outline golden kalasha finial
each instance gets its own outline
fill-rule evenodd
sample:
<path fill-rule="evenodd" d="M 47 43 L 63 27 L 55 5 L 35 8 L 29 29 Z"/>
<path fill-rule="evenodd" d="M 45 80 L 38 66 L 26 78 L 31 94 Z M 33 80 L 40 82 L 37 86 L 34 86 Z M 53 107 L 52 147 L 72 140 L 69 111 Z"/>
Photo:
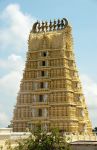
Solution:
<path fill-rule="evenodd" d="M 63 29 L 67 27 L 68 23 L 67 19 L 66 18 L 60 19 L 62 20 L 58 19 L 57 22 L 56 22 L 55 18 L 53 24 L 51 20 L 50 19 L 49 25 L 47 21 L 43 22 L 42 20 L 42 23 L 38 22 L 38 21 L 34 23 L 32 30 L 33 33 L 40 32 L 48 31 L 57 30 Z"/>
<path fill-rule="evenodd" d="M 48 22 L 46 20 L 45 24 L 45 28 L 47 32 L 48 30 Z"/>
<path fill-rule="evenodd" d="M 61 29 L 65 28 L 64 27 L 64 20 L 62 18 L 61 23 Z"/>
<path fill-rule="evenodd" d="M 37 32 L 36 28 L 38 23 L 38 21 L 34 23 L 32 30 L 33 33 L 36 33 Z"/>
<path fill-rule="evenodd" d="M 41 26 L 40 27 L 40 22 L 38 22 L 38 32 L 40 32 Z"/>
<path fill-rule="evenodd" d="M 44 27 L 45 29 L 44 22 L 42 20 L 42 26 L 41 26 L 43 33 L 44 31 Z"/>
<path fill-rule="evenodd" d="M 49 27 L 49 31 L 52 31 L 52 21 L 50 19 Z"/>
<path fill-rule="evenodd" d="M 58 29 L 60 29 L 60 19 L 58 19 L 57 28 Z"/>
<path fill-rule="evenodd" d="M 53 30 L 57 30 L 56 29 L 57 24 L 56 26 L 56 20 L 54 18 Z"/>

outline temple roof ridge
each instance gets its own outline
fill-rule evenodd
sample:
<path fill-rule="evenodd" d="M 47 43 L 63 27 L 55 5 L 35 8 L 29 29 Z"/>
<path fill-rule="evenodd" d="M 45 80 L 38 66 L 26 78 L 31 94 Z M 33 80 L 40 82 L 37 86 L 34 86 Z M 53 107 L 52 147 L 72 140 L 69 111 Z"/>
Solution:
<path fill-rule="evenodd" d="M 58 18 L 56 22 L 55 18 L 53 22 L 50 20 L 49 24 L 46 20 L 45 23 L 43 20 L 42 22 L 38 21 L 33 24 L 32 31 L 33 33 L 44 32 L 53 31 L 57 30 L 61 30 L 67 27 L 68 23 L 68 20 L 66 18 L 60 19 L 62 20 L 59 19 Z"/>

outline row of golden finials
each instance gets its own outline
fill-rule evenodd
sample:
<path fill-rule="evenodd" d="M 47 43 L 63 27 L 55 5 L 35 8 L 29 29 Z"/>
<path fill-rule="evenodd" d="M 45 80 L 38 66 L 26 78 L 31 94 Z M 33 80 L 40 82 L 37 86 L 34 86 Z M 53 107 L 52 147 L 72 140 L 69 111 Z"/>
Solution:
<path fill-rule="evenodd" d="M 66 18 L 62 18 L 64 19 L 59 20 L 61 19 L 56 20 L 58 21 L 54 20 L 52 23 L 51 19 L 49 23 L 47 21 L 43 22 L 43 20 L 41 24 L 39 21 L 38 21 L 34 23 L 32 30 L 33 33 L 39 32 L 43 32 L 47 31 L 45 32 L 50 31 L 64 29 L 68 24 L 68 22 Z"/>

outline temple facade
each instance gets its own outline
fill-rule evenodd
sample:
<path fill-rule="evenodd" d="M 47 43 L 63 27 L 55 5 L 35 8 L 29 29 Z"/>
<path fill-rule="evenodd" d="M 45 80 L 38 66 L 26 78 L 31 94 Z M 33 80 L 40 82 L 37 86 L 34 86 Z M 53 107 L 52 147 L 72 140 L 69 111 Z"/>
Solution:
<path fill-rule="evenodd" d="M 58 20 L 50 21 L 50 23 L 45 22 L 39 23 L 41 22 L 36 22 L 33 27 L 29 35 L 27 57 L 24 70 L 23 77 L 21 81 L 20 88 L 19 92 L 17 96 L 17 102 L 14 110 L 13 121 L 13 131 L 17 132 L 24 131 L 28 128 L 31 130 L 36 130 L 39 126 L 43 129 L 49 131 L 53 128 L 59 128 L 60 131 L 71 133 L 76 133 L 80 134 L 84 133 L 88 133 L 88 134 L 92 133 L 92 128 L 91 123 L 88 116 L 88 112 L 83 93 L 82 88 L 77 69 L 75 59 L 73 47 L 73 41 L 72 37 L 71 28 L 68 23 L 67 19 L 63 18 L 62 20 Z"/>

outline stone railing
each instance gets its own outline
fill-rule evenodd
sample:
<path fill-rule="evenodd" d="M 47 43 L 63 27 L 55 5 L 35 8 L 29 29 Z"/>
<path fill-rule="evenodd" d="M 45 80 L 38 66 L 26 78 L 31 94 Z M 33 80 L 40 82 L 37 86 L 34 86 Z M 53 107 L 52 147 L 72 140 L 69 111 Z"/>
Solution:
<path fill-rule="evenodd" d="M 5 133 L 0 133 L 0 150 L 6 150 L 6 142 L 9 141 L 10 141 L 12 147 L 15 147 L 17 145 L 16 141 L 20 139 L 24 139 L 28 137 L 30 137 L 28 136 L 32 133 L 26 132 L 13 132 L 7 133 L 3 132 Z"/>
<path fill-rule="evenodd" d="M 76 141 L 83 140 L 88 141 L 86 140 L 91 141 L 97 141 L 97 135 L 95 134 L 89 134 L 91 135 L 85 134 L 82 135 L 76 134 L 64 133 L 64 138 L 65 136 L 68 140 L 69 137 L 70 141 Z M 28 132 L 12 132 L 8 133 L 0 133 L 0 141 L 9 139 L 10 140 L 16 140 L 22 138 L 26 138 L 32 133 Z"/>
<path fill-rule="evenodd" d="M 26 138 L 32 133 L 28 132 L 12 132 L 10 133 L 0 133 L 0 140 L 13 139 L 15 140 L 21 138 Z"/>
<path fill-rule="evenodd" d="M 66 133 L 65 132 L 64 137 L 66 137 L 66 138 L 69 142 L 80 141 L 97 141 L 97 135 L 95 134 L 89 134 L 91 135 L 87 134 L 81 134 L 83 135 L 76 134 L 72 134 Z"/>

